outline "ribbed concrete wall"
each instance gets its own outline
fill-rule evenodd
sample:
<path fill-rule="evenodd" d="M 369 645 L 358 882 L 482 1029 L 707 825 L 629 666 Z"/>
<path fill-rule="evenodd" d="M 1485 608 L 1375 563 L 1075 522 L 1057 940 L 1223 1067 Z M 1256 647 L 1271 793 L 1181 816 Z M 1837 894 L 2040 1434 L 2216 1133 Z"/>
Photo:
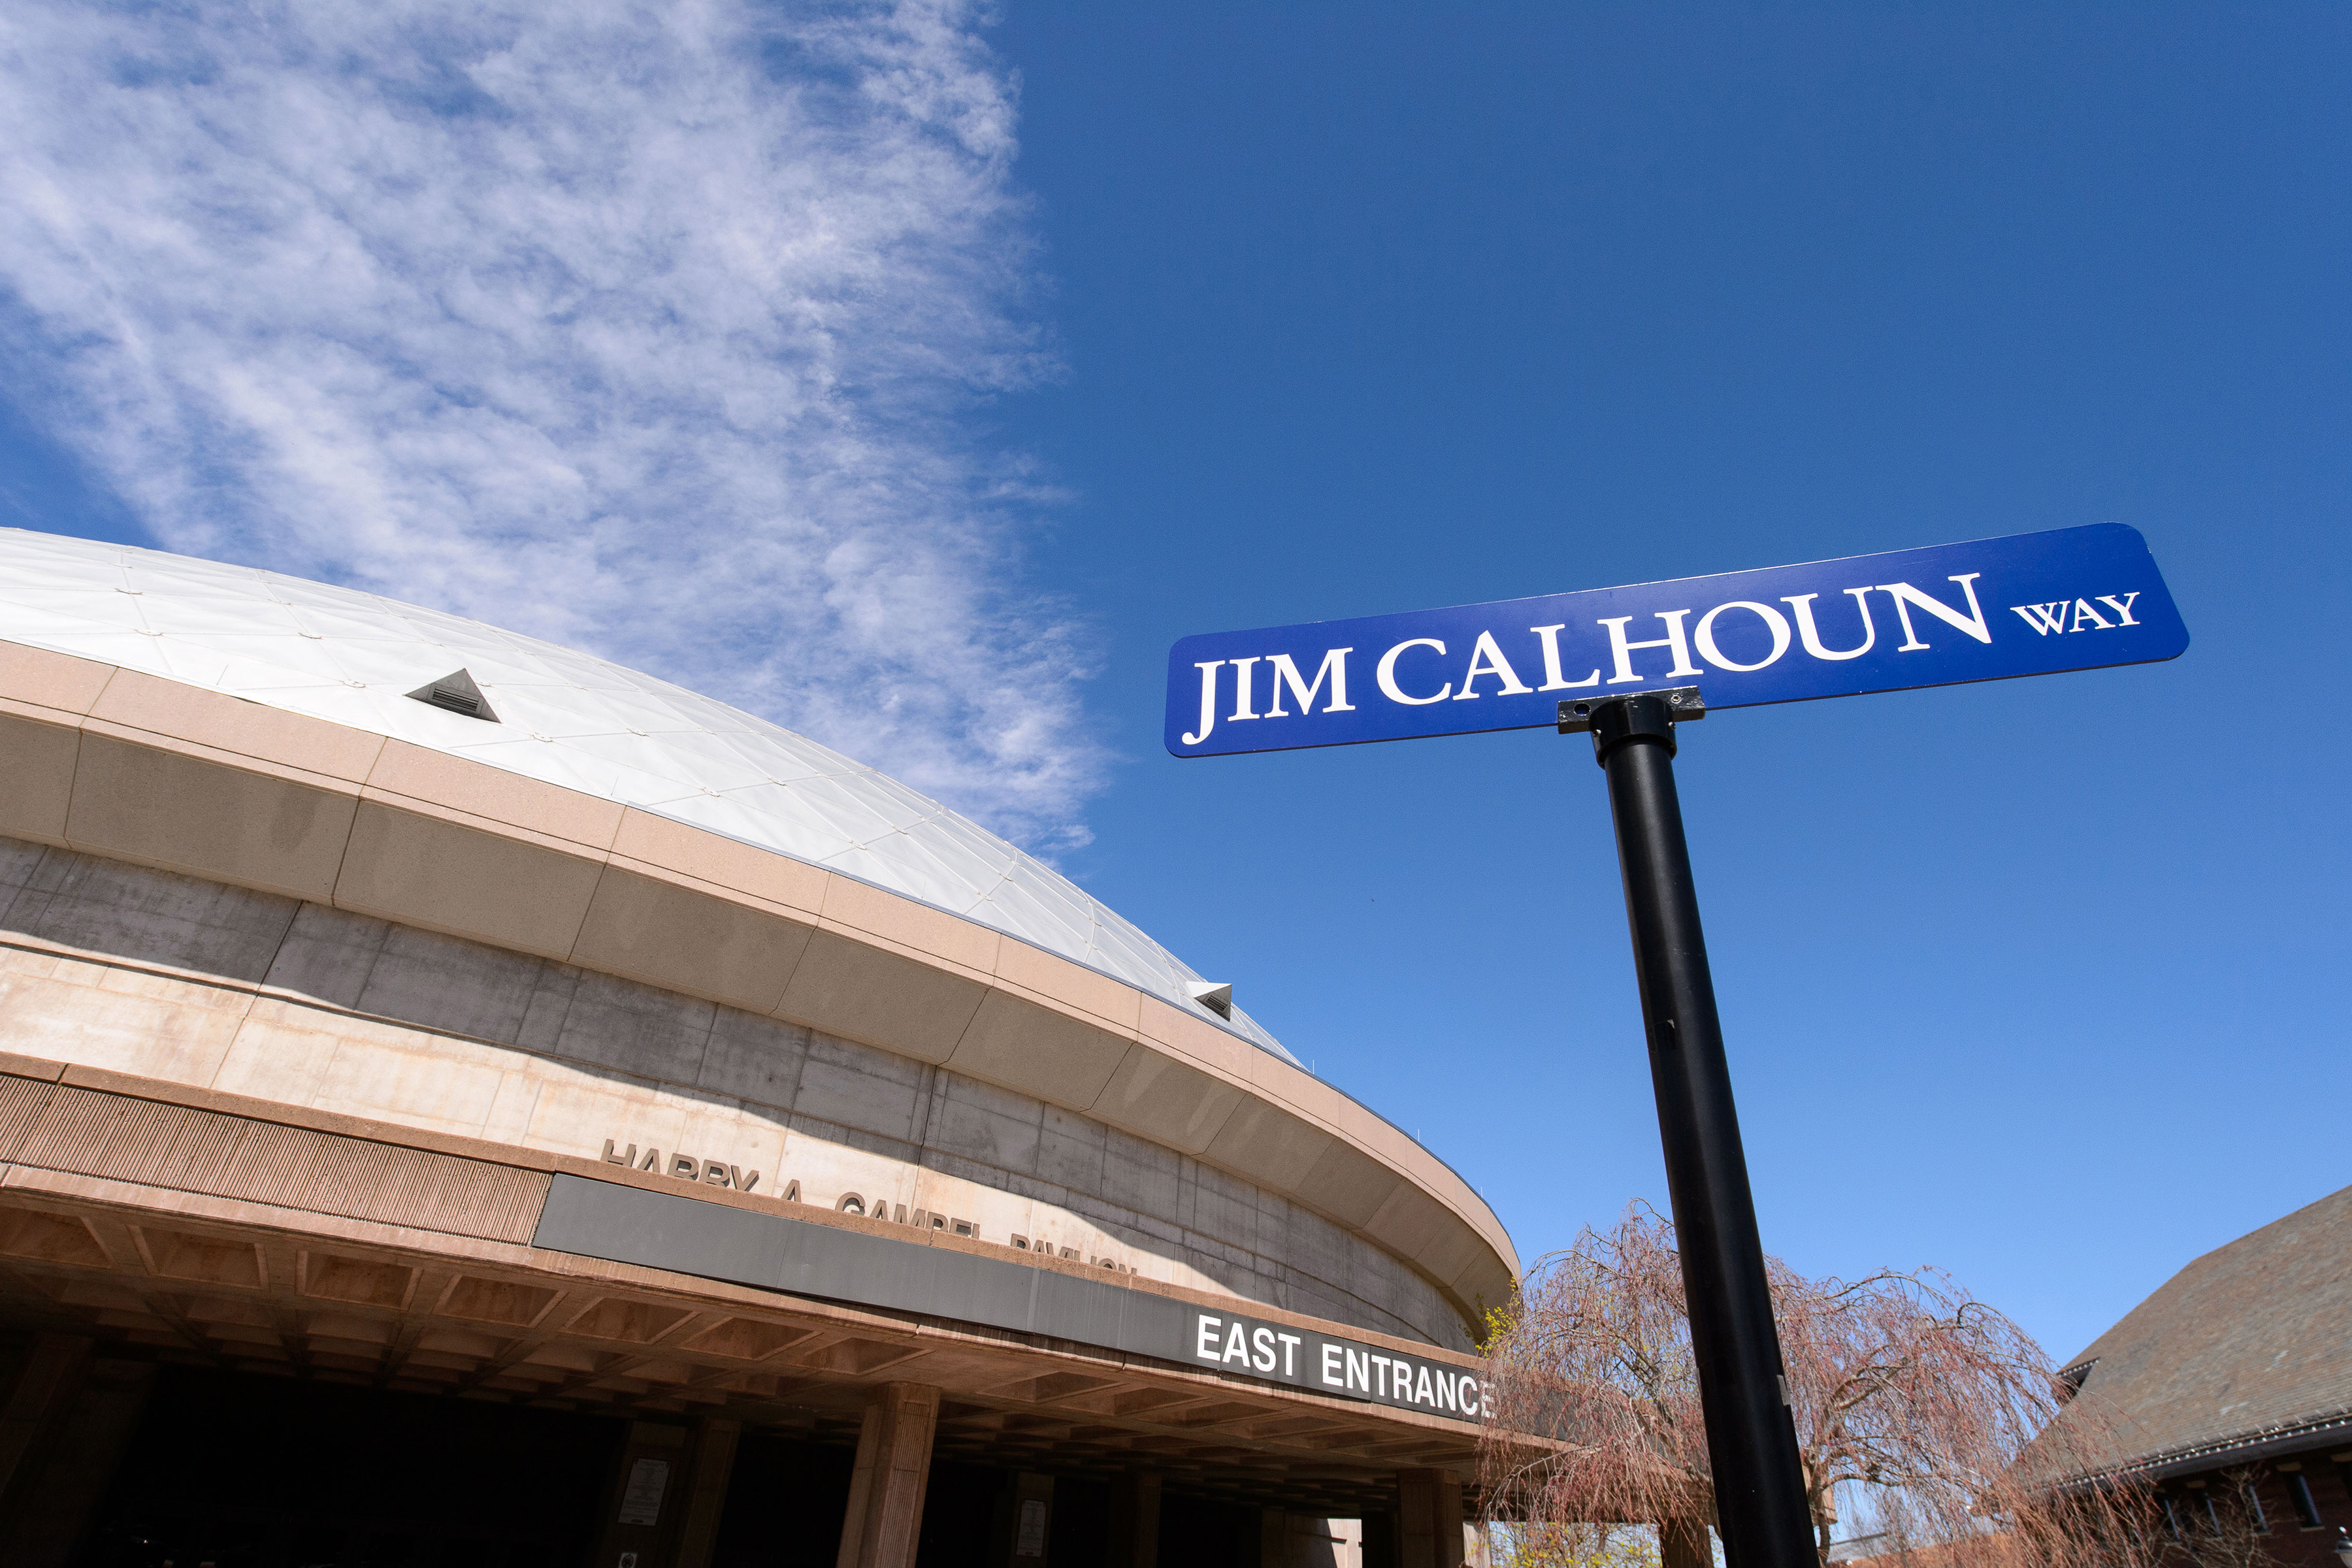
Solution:
<path fill-rule="evenodd" d="M 550 1177 L 541 1172 L 254 1121 L 249 1118 L 50 1082 L 0 1077 L 0 1161 L 154 1187 L 518 1245 L 529 1244 L 547 1195 Z"/>
<path fill-rule="evenodd" d="M 782 1021 L 581 968 L 286 898 L 14 840 L 0 845 L 0 1048 L 555 1152 L 594 1156 L 607 1139 L 761 1172 L 755 1196 L 798 1180 L 803 1199 L 830 1205 L 843 1194 L 970 1220 L 986 1242 L 1023 1237 L 1133 1267 L 1139 1274 L 1399 1336 L 1465 1349 L 1463 1322 L 1427 1280 L 1337 1224 L 1208 1164 L 1042 1100 Z"/>

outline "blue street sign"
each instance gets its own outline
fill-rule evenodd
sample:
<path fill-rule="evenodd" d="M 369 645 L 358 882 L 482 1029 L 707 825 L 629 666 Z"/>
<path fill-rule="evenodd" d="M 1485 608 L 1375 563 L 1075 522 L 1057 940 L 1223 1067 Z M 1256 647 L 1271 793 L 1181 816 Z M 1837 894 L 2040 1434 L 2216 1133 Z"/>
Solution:
<path fill-rule="evenodd" d="M 2173 659 L 2187 648 L 2189 635 L 2140 534 L 2127 526 L 2105 524 L 1800 564 L 1448 608 L 1186 637 L 1170 652 L 1165 746 L 1180 758 L 1556 725 L 1560 700 L 1697 685 L 1708 710 Z"/>

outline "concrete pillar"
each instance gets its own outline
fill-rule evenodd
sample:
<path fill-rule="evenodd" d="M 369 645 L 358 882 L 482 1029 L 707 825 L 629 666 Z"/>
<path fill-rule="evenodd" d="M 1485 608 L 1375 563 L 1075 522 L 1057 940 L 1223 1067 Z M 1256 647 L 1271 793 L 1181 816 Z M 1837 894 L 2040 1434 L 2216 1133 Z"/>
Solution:
<path fill-rule="evenodd" d="M 1399 1471 L 1398 1544 L 1401 1568 L 1464 1568 L 1464 1542 L 1461 1481 L 1450 1472 L 1432 1468 Z"/>
<path fill-rule="evenodd" d="M 1114 1482 L 1109 1514 L 1109 1526 L 1105 1560 L 1109 1568 L 1158 1568 L 1159 1525 L 1163 1478 L 1156 1472 L 1130 1471 L 1123 1474 Z"/>
<path fill-rule="evenodd" d="M 1259 1568 L 1291 1568 L 1289 1520 L 1286 1510 L 1277 1507 L 1260 1507 L 1260 1531 Z"/>
<path fill-rule="evenodd" d="M 676 1558 L 676 1568 L 708 1568 L 719 1532 L 741 1427 L 740 1421 L 709 1418 L 702 1423 L 697 1431 L 686 1510 Z"/>
<path fill-rule="evenodd" d="M 15 1568 L 60 1568 L 74 1560 L 77 1546 L 135 1432 L 156 1373 L 153 1363 L 97 1359 L 79 1381 L 79 1397 L 64 1408 L 22 1464 L 22 1481 L 9 1505 L 0 1509 L 0 1561 Z"/>
<path fill-rule="evenodd" d="M 1707 1525 L 1702 1521 L 1684 1519 L 1669 1521 L 1660 1527 L 1662 1568 L 1713 1568 L 1714 1560 Z"/>
<path fill-rule="evenodd" d="M 938 1387 L 892 1382 L 872 1390 L 866 1403 L 836 1568 L 914 1568 L 940 1396 Z"/>
<path fill-rule="evenodd" d="M 45 1456 L 52 1429 L 79 1398 L 89 1369 L 94 1345 L 87 1337 L 42 1332 L 35 1337 L 17 1381 L 0 1411 L 0 1498 L 28 1489 Z"/>

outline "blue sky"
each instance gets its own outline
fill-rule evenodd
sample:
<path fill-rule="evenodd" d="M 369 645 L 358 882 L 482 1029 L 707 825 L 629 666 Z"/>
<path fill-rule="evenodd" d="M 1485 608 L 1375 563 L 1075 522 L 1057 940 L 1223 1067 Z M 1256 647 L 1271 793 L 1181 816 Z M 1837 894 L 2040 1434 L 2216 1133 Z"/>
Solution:
<path fill-rule="evenodd" d="M 2111 521 L 2146 533 L 2195 638 L 2173 665 L 1719 715 L 1687 734 L 1679 770 L 1767 1246 L 1812 1273 L 1937 1263 L 2067 1355 L 2197 1253 L 2352 1181 L 2346 1128 L 2346 655 L 2352 20 L 2340 7 L 1086 5 L 1012 0 L 992 23 L 947 5 L 712 14 L 711 37 L 635 37 L 629 12 L 457 11 L 393 38 L 361 7 L 318 9 L 356 70 L 321 73 L 317 45 L 208 13 L 126 44 L 63 5 L 30 9 L 41 87 L 2 111 L 23 158 L 0 199 L 41 219 L 0 242 L 0 521 L 260 561 L 436 602 L 646 663 L 866 754 L 1032 844 L 1209 974 L 1325 1075 L 1419 1135 L 1488 1194 L 1529 1258 L 1664 1189 L 1602 785 L 1586 742 L 1532 732 L 1178 763 L 1158 743 L 1164 653 L 1182 634 L 1529 595 Z M 650 628 L 626 606 L 651 591 L 694 635 Z M 454 551 L 492 568 L 488 586 L 426 568 Z"/>
<path fill-rule="evenodd" d="M 1179 763 L 1156 743 L 1165 647 L 1181 634 L 1498 598 L 2115 520 L 2144 531 L 2190 623 L 2191 652 L 2166 666 L 1720 715 L 1689 732 L 1679 768 L 1767 1245 L 1812 1272 L 1938 1263 L 2070 1354 L 2193 1255 L 2352 1180 L 2347 1134 L 2345 723 L 2338 594 L 2347 580 L 2348 18 L 2315 8 L 1612 7 L 1186 6 L 1141 22 L 1126 7 L 1016 4 L 996 41 L 1023 75 L 1023 180 L 1038 195 L 1066 378 L 1002 410 L 1008 437 L 1042 454 L 1076 494 L 1044 555 L 1052 579 L 1102 612 L 1109 652 L 1088 700 L 1126 763 L 1090 815 L 1096 844 L 1070 861 L 1094 889 L 1236 992 L 1302 1056 L 1444 1153 L 1490 1197 L 1530 1257 L 1664 1189 L 1602 784 L 1586 742 L 1533 732 Z"/>

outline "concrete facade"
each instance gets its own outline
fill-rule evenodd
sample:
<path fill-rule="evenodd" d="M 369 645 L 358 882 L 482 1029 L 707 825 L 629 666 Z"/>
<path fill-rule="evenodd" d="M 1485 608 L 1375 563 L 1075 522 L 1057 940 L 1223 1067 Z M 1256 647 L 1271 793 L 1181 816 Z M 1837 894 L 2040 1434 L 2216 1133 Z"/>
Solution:
<path fill-rule="evenodd" d="M 0 626 L 0 1542 L 14 1562 L 66 1563 L 105 1520 L 203 1559 L 207 1532 L 273 1531 L 286 1563 L 382 1549 L 299 1544 L 325 1505 L 304 1494 L 230 1506 L 268 1463 L 174 1492 L 186 1457 L 140 1412 L 263 1408 L 254 1378 L 440 1405 L 340 1405 L 338 1420 L 410 1433 L 381 1462 L 446 1439 L 493 1456 L 528 1421 L 554 1460 L 541 1491 L 575 1496 L 571 1521 L 440 1522 L 447 1561 L 537 1564 L 557 1532 L 601 1568 L 707 1568 L 824 1561 L 887 1568 L 1211 1560 L 1423 1568 L 1465 1561 L 1461 1503 L 1479 1431 L 1473 1326 L 1512 1289 L 1518 1260 L 1489 1206 L 1430 1151 L 1287 1058 L 1253 1021 L 1213 1019 L 1145 952 L 1128 978 L 1021 938 L 1055 922 L 969 919 L 857 877 L 617 799 L 401 737 L 404 709 L 378 731 L 7 638 Z M 243 1440 L 265 1446 L 326 1405 L 280 1396 Z M 803 1500 L 782 1537 L 760 1534 L 759 1497 L 780 1487 Z"/>
<path fill-rule="evenodd" d="M 16 840 L 0 839 L 0 1036 L 13 1051 L 562 1154 L 689 1157 L 730 1166 L 771 1197 L 797 1185 L 803 1202 L 831 1208 L 854 1194 L 859 1213 L 933 1214 L 984 1241 L 1052 1247 L 1166 1281 L 1454 1349 L 1469 1348 L 1460 1316 L 1430 1283 L 1363 1239 L 1292 1200 L 1093 1119 L 929 1065 L 796 1025 L 562 963 L 295 900 Z"/>
<path fill-rule="evenodd" d="M 420 748 L 133 672 L 0 641 L 0 834 L 446 936 L 650 988 L 677 997 L 645 1018 L 654 1060 L 695 1029 L 688 1002 L 785 1021 L 1089 1118 L 1244 1180 L 1334 1222 L 1434 1287 L 1466 1327 L 1511 1288 L 1517 1259 L 1492 1211 L 1459 1176 L 1402 1132 L 1309 1073 L 1087 968 L 883 890 L 683 824 Z"/>

